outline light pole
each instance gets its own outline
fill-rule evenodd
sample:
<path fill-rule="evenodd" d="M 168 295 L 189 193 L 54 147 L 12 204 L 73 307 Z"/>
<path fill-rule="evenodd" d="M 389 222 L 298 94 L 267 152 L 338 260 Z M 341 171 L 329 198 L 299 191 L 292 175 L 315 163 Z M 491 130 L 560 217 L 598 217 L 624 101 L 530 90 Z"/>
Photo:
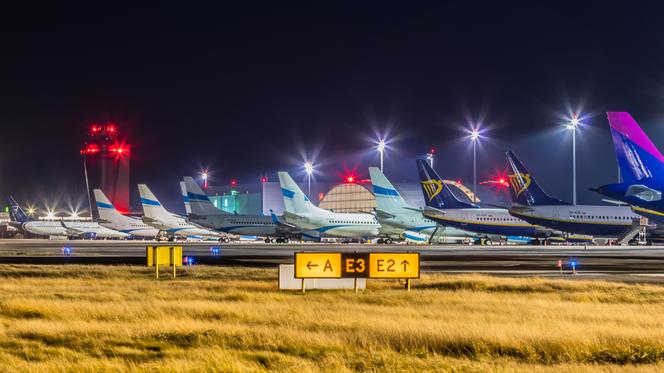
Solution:
<path fill-rule="evenodd" d="M 477 142 L 479 138 L 479 132 L 477 129 L 473 129 L 471 133 L 470 138 L 472 142 L 473 146 L 473 203 L 477 203 L 477 177 L 476 156 L 476 148 Z"/>
<path fill-rule="evenodd" d="M 576 161 L 575 140 L 575 136 L 577 128 L 580 124 L 580 121 L 575 113 L 570 121 L 566 126 L 566 128 L 572 131 L 572 147 L 573 169 L 572 167 L 573 177 L 572 185 L 573 191 L 573 205 L 576 205 L 577 200 L 576 185 Z"/>
<path fill-rule="evenodd" d="M 201 177 L 203 181 L 203 188 L 206 189 L 208 188 L 208 175 L 209 177 L 208 171 L 209 170 L 205 169 L 201 172 Z"/>
<path fill-rule="evenodd" d="M 433 168 L 434 155 L 436 151 L 436 150 L 433 146 L 427 154 L 426 159 L 429 161 L 431 169 L 432 168 Z"/>
<path fill-rule="evenodd" d="M 382 139 L 380 139 L 377 146 L 377 149 L 380 154 L 380 169 L 382 173 L 383 171 L 383 160 L 384 152 L 386 144 L 384 140 Z"/>
<path fill-rule="evenodd" d="M 310 198 L 311 192 L 311 176 L 314 170 L 314 169 L 313 165 L 311 161 L 307 161 L 304 165 L 305 171 L 307 173 L 308 187 L 308 198 Z"/>

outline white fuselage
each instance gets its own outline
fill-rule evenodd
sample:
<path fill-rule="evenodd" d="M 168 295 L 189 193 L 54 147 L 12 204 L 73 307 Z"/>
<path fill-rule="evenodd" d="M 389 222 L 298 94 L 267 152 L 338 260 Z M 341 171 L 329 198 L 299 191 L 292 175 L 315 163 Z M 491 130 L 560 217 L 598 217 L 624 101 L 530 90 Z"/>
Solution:
<path fill-rule="evenodd" d="M 63 223 L 59 221 L 31 221 L 23 224 L 23 228 L 27 231 L 34 234 L 48 236 L 52 235 L 57 236 L 75 236 L 87 234 L 94 234 L 95 237 L 100 238 L 126 238 L 128 234 L 110 229 L 102 226 L 95 222 L 67 222 Z"/>
<path fill-rule="evenodd" d="M 423 210 L 423 215 L 444 225 L 453 227 L 478 233 L 505 236 L 526 236 L 533 237 L 537 235 L 541 228 L 526 221 L 511 215 L 508 210 L 497 208 L 466 208 L 441 210 L 428 207 Z"/>
<path fill-rule="evenodd" d="M 420 212 L 402 209 L 402 211 L 397 212 L 391 211 L 392 217 L 382 217 L 378 213 L 378 221 L 381 227 L 379 233 L 391 236 L 393 235 L 402 238 L 411 238 L 411 240 L 418 240 L 419 235 L 422 235 L 422 240 L 428 240 L 435 231 L 438 236 L 443 237 L 445 241 L 455 242 L 470 237 L 477 236 L 474 233 L 451 227 L 439 226 L 436 232 L 437 223 L 426 217 Z"/>
<path fill-rule="evenodd" d="M 126 233 L 130 235 L 135 237 L 148 238 L 155 238 L 158 234 L 159 230 L 145 223 L 141 220 L 136 218 L 130 217 L 123 217 L 122 221 L 113 221 L 102 223 L 99 225 L 115 230 Z"/>
<path fill-rule="evenodd" d="M 338 213 L 326 211 L 322 213 L 305 213 L 297 214 L 296 219 L 287 215 L 286 220 L 304 230 L 314 230 L 326 235 L 337 237 L 357 238 L 370 237 L 375 237 L 380 235 L 380 225 L 373 214 L 361 213 Z"/>
<path fill-rule="evenodd" d="M 188 237 L 218 237 L 219 233 L 206 229 L 200 227 L 189 222 L 185 219 L 177 215 L 171 214 L 167 219 L 151 219 L 146 222 L 149 225 L 161 231 L 164 231 L 175 236 Z"/>
<path fill-rule="evenodd" d="M 566 232 L 602 237 L 617 237 L 626 229 L 630 227 L 635 219 L 639 219 L 639 215 L 635 214 L 629 206 L 570 205 L 521 206 L 515 204 L 510 210 L 511 215 L 518 217 L 536 224 Z"/>

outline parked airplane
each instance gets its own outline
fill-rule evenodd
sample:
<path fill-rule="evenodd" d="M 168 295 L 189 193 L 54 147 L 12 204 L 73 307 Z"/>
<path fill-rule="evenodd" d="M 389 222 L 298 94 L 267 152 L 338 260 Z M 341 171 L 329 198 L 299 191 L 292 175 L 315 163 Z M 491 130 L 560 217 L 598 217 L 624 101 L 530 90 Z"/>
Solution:
<path fill-rule="evenodd" d="M 11 216 L 13 223 L 24 231 L 41 236 L 64 236 L 76 238 L 111 238 L 116 239 L 125 238 L 129 236 L 128 234 L 110 229 L 102 226 L 95 222 L 65 222 L 61 220 L 53 221 L 41 221 L 35 220 L 29 217 L 12 197 L 8 197 L 11 208 Z"/>
<path fill-rule="evenodd" d="M 314 230 L 326 235 L 337 237 L 360 238 L 376 237 L 380 236 L 380 225 L 374 215 L 366 213 L 337 213 L 314 206 L 293 180 L 287 172 L 278 172 L 285 208 L 283 216 L 286 222 L 294 225 L 304 230 Z"/>
<path fill-rule="evenodd" d="M 406 202 L 397 190 L 377 167 L 368 167 L 371 179 L 373 192 L 376 200 L 376 217 L 381 226 L 380 231 L 385 237 L 379 239 L 379 243 L 390 243 L 394 239 L 402 239 L 415 242 L 429 242 L 433 233 L 439 242 L 456 243 L 462 242 L 470 237 L 476 237 L 477 234 L 451 227 L 440 226 L 432 220 L 422 215 L 422 209 L 411 206 Z"/>
<path fill-rule="evenodd" d="M 222 232 L 244 236 L 254 236 L 265 237 L 265 242 L 286 243 L 293 239 L 320 241 L 320 234 L 315 231 L 304 231 L 291 224 L 283 222 L 275 216 L 236 214 L 227 212 L 215 207 L 209 198 L 192 177 L 186 176 L 183 181 L 184 189 L 190 210 L 189 219 L 193 222 L 202 226 Z"/>
<path fill-rule="evenodd" d="M 509 209 L 509 213 L 530 223 L 570 233 L 588 235 L 595 237 L 617 238 L 628 232 L 632 226 L 635 219 L 639 220 L 639 216 L 633 213 L 628 206 L 574 205 L 549 196 L 538 184 L 522 163 L 512 151 L 506 151 L 506 160 L 512 172 L 509 176 L 511 186 L 509 189 L 512 200 L 512 205 Z"/>
<path fill-rule="evenodd" d="M 94 195 L 100 219 L 99 222 L 102 226 L 129 234 L 135 237 L 148 238 L 153 239 L 157 237 L 159 230 L 143 222 L 141 219 L 133 217 L 122 215 L 100 189 L 93 189 Z"/>
<path fill-rule="evenodd" d="M 193 238 L 219 238 L 222 236 L 219 233 L 206 229 L 200 227 L 191 223 L 181 216 L 172 213 L 166 210 L 150 190 L 145 184 L 139 184 L 138 187 L 144 214 L 143 221 L 147 224 L 158 229 L 171 237 L 175 236 Z"/>
<path fill-rule="evenodd" d="M 664 223 L 664 200 L 662 200 L 662 191 L 664 191 L 664 157 L 628 112 L 608 112 L 607 115 L 620 173 L 620 183 L 604 185 L 594 190 L 599 193 L 612 199 L 624 202 L 630 205 L 637 214 L 647 217 L 659 223 Z"/>
<path fill-rule="evenodd" d="M 441 177 L 435 172 L 425 160 L 419 159 L 416 161 L 426 206 L 423 211 L 423 215 L 443 225 L 486 235 L 495 235 L 505 237 L 515 236 L 540 237 L 549 237 L 555 233 L 550 230 L 530 223 L 510 215 L 508 209 L 498 208 L 483 208 L 470 202 L 463 201 L 457 197 L 443 181 Z"/>

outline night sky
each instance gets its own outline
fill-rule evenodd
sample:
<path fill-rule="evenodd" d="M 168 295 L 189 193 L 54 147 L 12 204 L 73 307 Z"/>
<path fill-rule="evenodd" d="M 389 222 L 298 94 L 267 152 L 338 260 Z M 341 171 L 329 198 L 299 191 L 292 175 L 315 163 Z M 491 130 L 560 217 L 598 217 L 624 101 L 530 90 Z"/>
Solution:
<path fill-rule="evenodd" d="M 375 2 L 364 6 L 314 3 L 304 6 L 275 2 L 269 7 L 256 2 L 244 6 L 191 7 L 188 2 L 172 8 L 63 7 L 14 9 L 5 7 L 0 18 L 0 139 L 0 196 L 14 195 L 23 202 L 61 201 L 59 207 L 84 202 L 83 170 L 79 150 L 90 122 L 115 121 L 132 144 L 132 183 L 145 182 L 166 199 L 176 200 L 179 178 L 209 166 L 213 184 L 224 184 L 236 177 L 240 183 L 257 181 L 264 172 L 274 182 L 277 170 L 290 170 L 295 178 L 303 181 L 302 162 L 307 158 L 316 159 L 319 180 L 335 180 L 349 168 L 366 177 L 366 167 L 379 162 L 371 140 L 386 132 L 393 141 L 386 159 L 386 174 L 396 181 L 417 181 L 414 161 L 434 145 L 438 151 L 435 167 L 443 176 L 472 182 L 472 153 L 463 129 L 480 122 L 485 132 L 478 154 L 479 180 L 488 179 L 504 168 L 503 150 L 513 148 L 548 193 L 571 200 L 571 136 L 561 128 L 569 111 L 582 110 L 585 126 L 577 138 L 579 202 L 599 202 L 597 195 L 584 189 L 616 181 L 617 171 L 604 111 L 630 111 L 660 148 L 664 145 L 664 38 L 663 7 L 656 2 L 522 3 L 509 7 L 470 2 L 432 7 Z"/>

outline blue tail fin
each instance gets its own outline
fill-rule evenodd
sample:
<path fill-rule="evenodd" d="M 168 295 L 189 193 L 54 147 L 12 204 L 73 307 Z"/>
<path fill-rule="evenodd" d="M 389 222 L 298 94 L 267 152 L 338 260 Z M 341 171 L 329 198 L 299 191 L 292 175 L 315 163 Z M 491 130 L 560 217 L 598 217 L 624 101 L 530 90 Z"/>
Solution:
<path fill-rule="evenodd" d="M 526 206 L 547 205 L 569 205 L 569 203 L 554 198 L 545 193 L 530 174 L 525 167 L 512 151 L 509 150 L 505 153 L 508 165 L 512 172 L 509 176 L 511 186 L 509 189 L 512 202 Z"/>
<path fill-rule="evenodd" d="M 9 196 L 8 199 L 11 207 L 10 212 L 11 218 L 13 221 L 22 223 L 33 220 L 27 215 L 12 196 Z"/>
<path fill-rule="evenodd" d="M 622 182 L 629 183 L 634 183 L 640 180 L 648 178 L 664 178 L 664 157 L 635 121 L 629 113 L 623 112 L 608 112 L 607 114 L 617 159 L 620 170 Z"/>
<path fill-rule="evenodd" d="M 421 186 L 425 202 L 428 207 L 439 209 L 472 208 L 478 206 L 464 202 L 457 198 L 443 180 L 431 167 L 426 160 L 418 159 L 416 162 L 420 179 Z"/>

